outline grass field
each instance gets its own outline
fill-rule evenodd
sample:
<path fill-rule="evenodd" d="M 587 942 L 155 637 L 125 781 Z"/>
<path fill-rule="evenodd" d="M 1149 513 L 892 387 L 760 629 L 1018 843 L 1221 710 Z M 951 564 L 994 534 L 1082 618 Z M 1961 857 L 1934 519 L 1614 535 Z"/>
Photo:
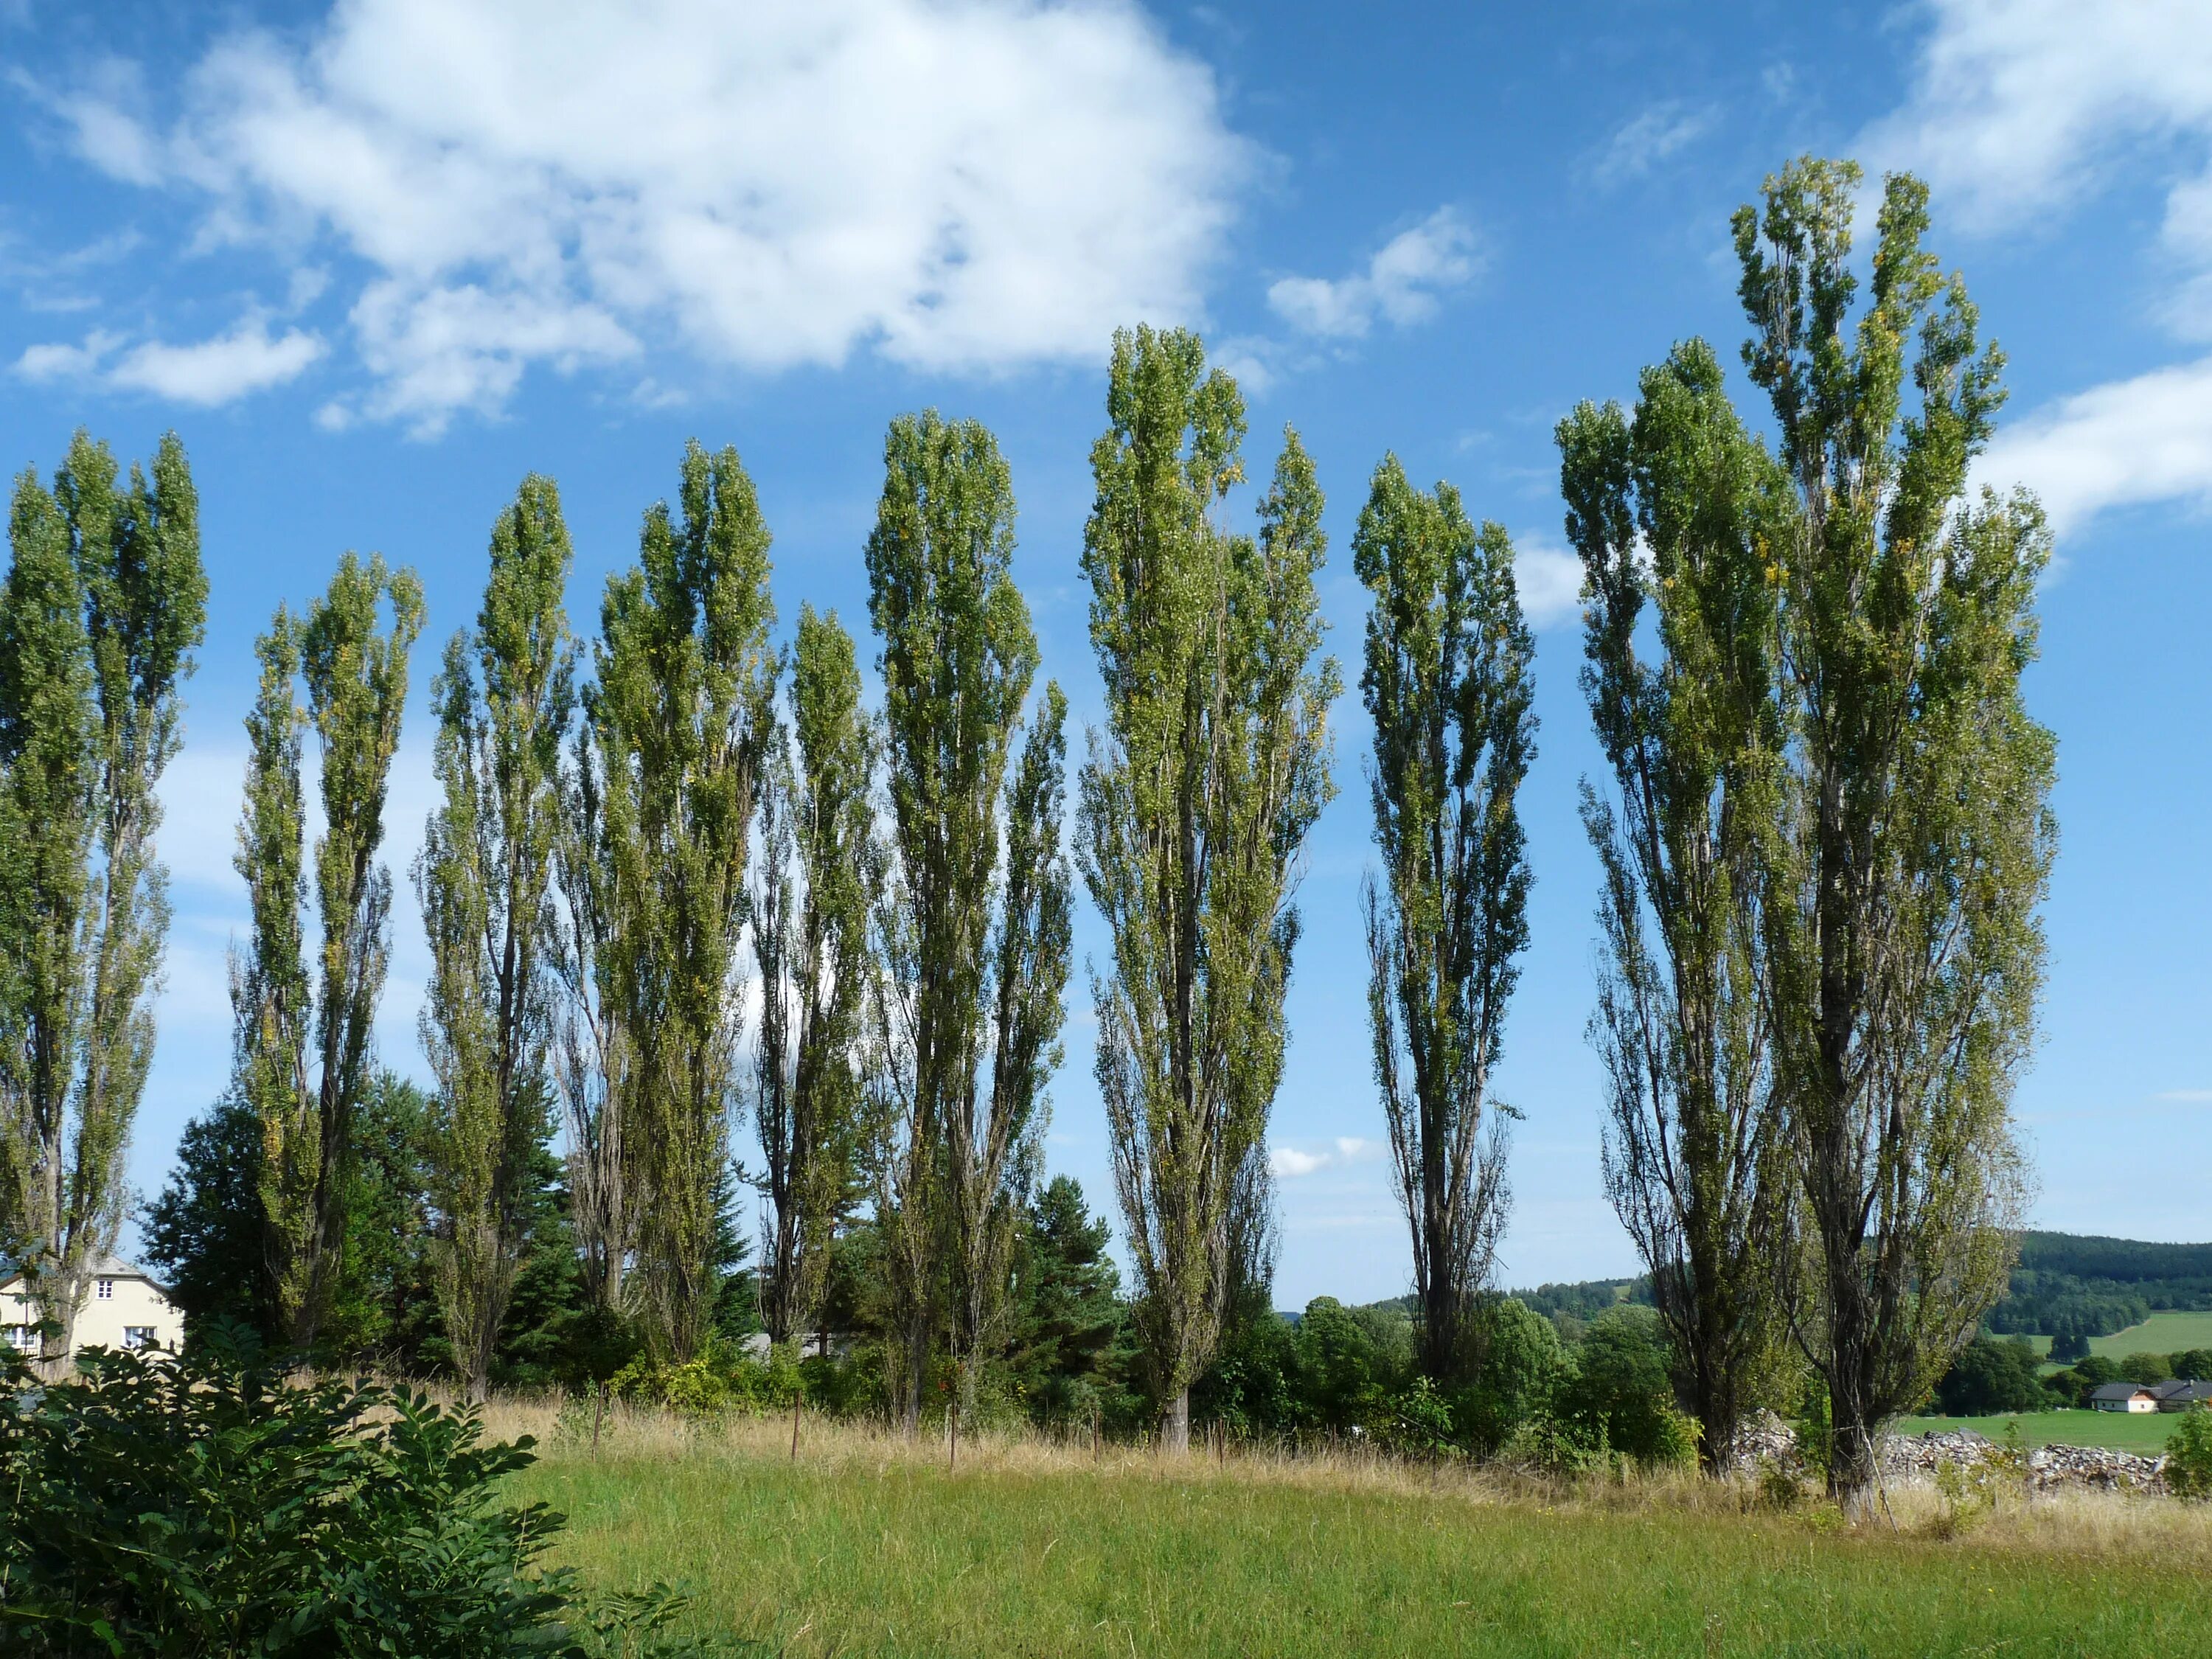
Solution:
<path fill-rule="evenodd" d="M 2162 1312 L 2151 1314 L 2147 1320 L 2108 1336 L 2090 1339 L 2090 1352 L 2118 1361 L 2139 1352 L 2167 1354 L 2186 1349 L 2212 1347 L 2212 1312 Z M 2044 1334 L 2029 1338 L 2038 1352 L 2047 1356 L 2052 1339 Z"/>
<path fill-rule="evenodd" d="M 2030 1447 L 2055 1443 L 2107 1448 L 2151 1455 L 2160 1455 L 2179 1420 L 2177 1415 L 2100 1413 L 2082 1410 L 2059 1410 L 2049 1412 L 1966 1418 L 1913 1418 L 1899 1422 L 1896 1431 L 1909 1434 L 1969 1429 L 1992 1440 L 2002 1440 L 2009 1422 L 2019 1422 L 2023 1439 Z"/>
<path fill-rule="evenodd" d="M 1739 1500 L 1686 1481 L 1565 1494 L 1501 1487 L 1494 1478 L 1333 1461 L 1164 1464 L 1151 1455 L 964 1443 L 958 1473 L 945 1468 L 941 1443 L 916 1451 L 858 1431 L 809 1426 L 807 1449 L 790 1462 L 787 1426 L 753 1424 L 697 1437 L 618 1431 L 600 1452 L 557 1442 L 517 1486 L 569 1514 L 572 1527 L 556 1554 L 605 1585 L 687 1578 L 699 1594 L 698 1627 L 750 1635 L 790 1656 L 1062 1656 L 1721 1655 L 1826 1659 L 1961 1654 L 2162 1656 L 2189 1650 L 2212 1625 L 2212 1511 L 2093 1497 L 2001 1515 L 1963 1539 L 1936 1536 L 1931 1495 L 1899 1493 L 1899 1526 L 1843 1530 L 1826 1509 L 1743 1514 Z"/>

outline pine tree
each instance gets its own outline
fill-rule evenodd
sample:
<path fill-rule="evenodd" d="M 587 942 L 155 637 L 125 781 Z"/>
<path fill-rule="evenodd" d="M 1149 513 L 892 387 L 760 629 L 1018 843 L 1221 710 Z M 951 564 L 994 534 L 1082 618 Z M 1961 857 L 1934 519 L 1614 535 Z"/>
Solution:
<path fill-rule="evenodd" d="M 199 555 L 197 497 L 181 444 L 165 436 L 148 476 L 135 466 L 123 489 L 110 452 L 79 432 L 49 494 L 28 471 L 17 481 L 9 523 L 11 562 L 0 593 L 0 1247 L 33 1261 L 49 1287 L 47 1363 L 59 1363 L 98 1261 L 114 1249 L 125 1202 L 123 1162 L 154 1050 L 153 1009 L 168 919 L 165 874 L 154 849 L 161 814 L 156 785 L 180 742 L 181 690 L 203 636 L 207 588 Z"/>
<path fill-rule="evenodd" d="M 594 971 L 604 975 L 628 1076 L 603 1096 L 620 1102 L 622 1167 L 634 1176 L 635 1236 L 654 1341 L 667 1356 L 688 1360 L 708 1336 L 717 1284 L 714 1194 L 729 1166 L 728 1131 L 737 1078 L 738 945 L 746 913 L 749 842 L 775 714 L 768 533 L 754 490 L 732 448 L 709 456 L 695 441 L 683 461 L 678 518 L 659 503 L 645 518 L 639 565 L 607 584 L 595 685 L 587 696 L 598 845 L 606 859 L 605 932 Z"/>
<path fill-rule="evenodd" d="M 237 1026 L 237 1091 L 260 1122 L 264 1152 L 259 1182 L 272 1292 L 284 1337 L 303 1349 L 315 1345 L 343 1273 L 354 1116 L 376 1078 L 371 1048 L 374 1018 L 389 959 L 390 874 L 375 857 L 384 836 L 383 807 L 405 699 L 409 653 L 422 623 L 422 589 L 411 571 L 388 572 L 380 556 L 364 564 L 348 552 L 325 596 L 299 621 L 281 607 L 256 647 L 263 668 L 257 701 L 246 720 L 250 749 L 237 867 L 248 885 L 252 925 L 246 953 L 234 963 L 232 996 Z M 313 908 L 323 938 L 312 969 L 305 953 L 304 799 L 301 772 L 302 730 L 311 724 L 319 738 L 325 833 L 314 844 Z M 297 682 L 304 678 L 307 701 L 301 710 Z"/>
<path fill-rule="evenodd" d="M 1510 539 L 1495 522 L 1476 530 L 1449 484 L 1425 495 L 1413 489 L 1394 456 L 1376 469 L 1354 541 L 1355 569 L 1371 592 L 1362 685 L 1376 736 L 1370 786 L 1382 881 L 1367 880 L 1364 898 L 1371 975 L 1370 1004 L 1376 1075 L 1389 1121 L 1401 1202 L 1411 1229 L 1423 1369 L 1438 1384 L 1461 1381 L 1471 1362 L 1469 1320 L 1487 1278 L 1506 1212 L 1505 1134 L 1489 1089 L 1527 932 L 1528 869 L 1516 795 L 1534 756 L 1532 638 L 1521 614 Z"/>
<path fill-rule="evenodd" d="M 432 1194 L 439 1213 L 438 1278 L 441 1306 L 470 1399 L 483 1399 L 515 1278 L 528 1251 L 535 1155 L 550 1130 L 551 981 L 543 960 L 554 844 L 560 827 L 559 763 L 574 702 L 574 653 L 562 599 L 573 556 L 553 482 L 532 474 L 492 531 L 489 578 L 474 635 L 455 635 L 433 692 L 439 721 L 434 763 L 444 800 L 431 817 L 415 873 L 434 969 L 421 1020 L 424 1046 L 439 1081 L 429 1140 Z"/>
<path fill-rule="evenodd" d="M 1324 629 L 1314 583 L 1324 554 L 1320 491 L 1297 434 L 1288 432 L 1255 540 L 1217 529 L 1209 511 L 1241 477 L 1244 407 L 1232 379 L 1206 366 L 1196 336 L 1143 328 L 1115 336 L 1109 396 L 1109 429 L 1092 449 L 1097 496 L 1085 530 L 1084 570 L 1091 587 L 1091 632 L 1108 694 L 1109 732 L 1094 735 L 1080 784 L 1079 855 L 1087 886 L 1114 934 L 1111 971 L 1093 978 L 1099 1025 L 1097 1070 L 1113 1137 L 1116 1183 L 1138 1280 L 1141 1336 L 1170 1448 L 1187 1446 L 1189 1386 L 1212 1358 L 1232 1282 L 1231 1197 L 1263 1136 L 1285 1054 L 1283 1007 L 1298 925 L 1291 895 L 1304 836 L 1332 793 L 1325 717 L 1341 683 L 1334 659 L 1316 660 Z"/>

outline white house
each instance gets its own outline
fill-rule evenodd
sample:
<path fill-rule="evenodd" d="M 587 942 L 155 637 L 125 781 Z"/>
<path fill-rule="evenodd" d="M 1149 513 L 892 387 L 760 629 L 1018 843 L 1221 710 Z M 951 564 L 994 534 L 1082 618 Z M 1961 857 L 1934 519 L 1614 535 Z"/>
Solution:
<path fill-rule="evenodd" d="M 173 1352 L 181 1348 L 185 1332 L 184 1315 L 171 1303 L 165 1290 L 138 1267 L 111 1255 L 96 1262 L 74 1331 L 70 1353 L 97 1346 L 116 1349 L 159 1348 Z M 0 1285 L 0 1325 L 4 1325 L 6 1339 L 20 1352 L 33 1354 L 39 1351 L 38 1311 L 20 1273 Z"/>
<path fill-rule="evenodd" d="M 2128 1382 L 2117 1382 L 2100 1385 L 2091 1393 L 2090 1401 L 2093 1408 L 2099 1411 L 2132 1413 L 2156 1413 L 2159 1409 L 2158 1397 L 2151 1387 Z"/>

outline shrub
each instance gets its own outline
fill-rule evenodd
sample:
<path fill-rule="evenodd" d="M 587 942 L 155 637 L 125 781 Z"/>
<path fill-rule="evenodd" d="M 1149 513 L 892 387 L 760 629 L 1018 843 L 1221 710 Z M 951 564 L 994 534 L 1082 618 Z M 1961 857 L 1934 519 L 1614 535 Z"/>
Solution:
<path fill-rule="evenodd" d="M 2137 1352 L 2128 1355 L 2120 1362 L 2118 1369 L 2121 1378 L 2141 1384 L 2154 1384 L 2169 1380 L 2173 1375 L 2166 1355 L 2148 1352 Z"/>
<path fill-rule="evenodd" d="M 495 1502 L 501 1477 L 531 1462 L 530 1441 L 485 1445 L 474 1412 L 451 1413 L 418 1393 L 363 1383 L 293 1386 L 242 1326 L 204 1328 L 187 1358 L 94 1351 L 74 1378 L 40 1389 L 11 1360 L 0 1414 L 0 1650 L 33 1655 L 297 1655 L 437 1654 L 441 1659 L 640 1651 L 682 1602 L 667 1589 L 591 1606 L 570 1572 L 537 1565 L 563 1519 L 542 1504 L 508 1508 Z"/>
<path fill-rule="evenodd" d="M 1658 1464 L 1680 1462 L 1686 1451 L 1694 1455 L 1695 1439 L 1674 1405 L 1668 1354 L 1653 1310 L 1625 1305 L 1605 1312 L 1589 1324 L 1577 1354 L 1577 1370 L 1559 1394 L 1561 1415 L 1581 1419 L 1610 1448 L 1642 1463 Z"/>
<path fill-rule="evenodd" d="M 2047 1392 L 2039 1377 L 2039 1362 L 2031 1344 L 2023 1337 L 2003 1341 L 1978 1336 L 1966 1346 L 1937 1385 L 1937 1398 L 1944 1415 L 1974 1416 L 2037 1409 L 2045 1403 Z"/>
<path fill-rule="evenodd" d="M 692 1360 L 677 1364 L 662 1364 L 641 1354 L 616 1373 L 608 1384 L 613 1395 L 635 1402 L 662 1406 L 684 1415 L 704 1418 L 731 1411 L 755 1413 L 790 1410 L 800 1386 L 803 1373 L 790 1348 L 772 1348 L 765 1363 L 752 1358 L 734 1344 L 712 1339 Z"/>
<path fill-rule="evenodd" d="M 2167 1443 L 2164 1477 L 2169 1490 L 2178 1498 L 2195 1501 L 2212 1501 L 2212 1409 L 2198 1404 L 2184 1413 Z"/>

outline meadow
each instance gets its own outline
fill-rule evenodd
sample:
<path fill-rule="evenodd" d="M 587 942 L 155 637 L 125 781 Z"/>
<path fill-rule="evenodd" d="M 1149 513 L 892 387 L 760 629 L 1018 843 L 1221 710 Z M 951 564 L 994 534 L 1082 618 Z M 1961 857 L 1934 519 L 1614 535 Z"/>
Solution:
<path fill-rule="evenodd" d="M 2089 1339 L 2090 1353 L 2118 1361 L 2139 1352 L 2166 1354 L 2189 1349 L 2212 1347 L 2212 1311 L 2165 1311 L 2151 1314 L 2146 1320 L 2109 1335 Z M 2040 1334 L 2028 1338 L 2039 1353 L 2048 1355 L 2052 1338 Z"/>
<path fill-rule="evenodd" d="M 2123 1413 L 2063 1409 L 2044 1412 L 1957 1418 L 1917 1417 L 1899 1420 L 1897 1432 L 1915 1435 L 1933 1431 L 1972 1431 L 1994 1441 L 2002 1441 L 2009 1425 L 2018 1423 L 2023 1442 L 2031 1448 L 2053 1443 L 2106 1448 L 2148 1455 L 2161 1455 L 2179 1419 L 2177 1415 L 2162 1413 Z"/>
<path fill-rule="evenodd" d="M 699 1630 L 736 1632 L 789 1656 L 1660 1655 L 1753 1655 L 1832 1659 L 1957 1653 L 2145 1656 L 2187 1650 L 2212 1621 L 2212 1511 L 2166 1501 L 2081 1496 L 1997 1509 L 1970 1529 L 1931 1492 L 1896 1491 L 1886 1522 L 1852 1532 L 1813 1499 L 1785 1511 L 1683 1476 L 1555 1488 L 1474 1470 L 1423 1468 L 1343 1454 L 1164 1461 L 1145 1450 L 963 1438 L 956 1470 L 941 1438 L 911 1446 L 861 1429 L 807 1422 L 794 1459 L 789 1420 L 736 1419 L 700 1427 L 623 1416 L 595 1450 L 569 1422 L 514 1486 L 570 1516 L 556 1555 L 606 1585 L 688 1579 Z"/>

